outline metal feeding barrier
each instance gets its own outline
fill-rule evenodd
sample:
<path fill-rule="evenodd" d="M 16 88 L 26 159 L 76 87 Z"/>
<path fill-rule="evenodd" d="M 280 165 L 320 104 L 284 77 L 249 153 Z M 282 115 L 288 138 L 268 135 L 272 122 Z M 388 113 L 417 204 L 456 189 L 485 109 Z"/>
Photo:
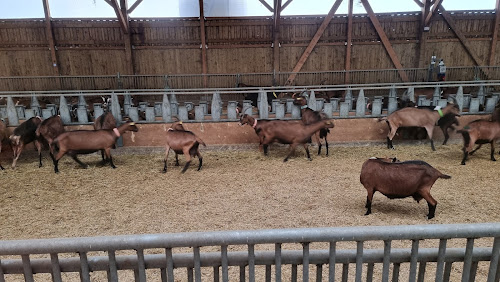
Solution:
<path fill-rule="evenodd" d="M 355 265 L 354 280 L 358 282 L 365 276 L 367 281 L 389 281 L 391 264 L 392 268 L 392 281 L 398 281 L 402 265 L 409 264 L 409 281 L 424 281 L 425 277 L 439 281 L 449 281 L 452 268 L 456 272 L 458 262 L 462 265 L 461 276 L 463 281 L 475 281 L 479 262 L 489 262 L 486 282 L 498 282 L 500 275 L 500 223 L 379 226 L 259 230 L 180 233 L 97 237 L 0 241 L 0 281 L 5 281 L 7 275 L 23 273 L 25 281 L 34 281 L 37 273 L 50 273 L 53 281 L 62 281 L 61 272 L 78 272 L 82 281 L 91 281 L 90 272 L 107 272 L 108 281 L 118 281 L 118 272 L 133 271 L 136 281 L 147 281 L 146 269 L 159 269 L 161 281 L 176 281 L 174 269 L 186 269 L 187 281 L 202 281 L 202 271 L 212 271 L 214 281 L 233 281 L 237 279 L 229 276 L 230 270 L 239 268 L 239 281 L 256 281 L 256 273 L 264 273 L 265 281 L 271 281 L 274 272 L 274 281 L 281 281 L 284 267 L 291 266 L 291 281 L 297 281 L 300 273 L 303 281 L 312 281 L 310 267 L 316 266 L 316 281 L 323 281 L 323 272 L 327 273 L 328 281 L 334 281 L 340 277 L 343 282 L 349 280 L 349 265 Z M 439 239 L 439 248 L 419 248 L 419 242 L 429 239 Z M 411 242 L 411 248 L 396 249 L 391 247 L 394 240 Z M 465 239 L 462 248 L 450 248 L 446 246 L 450 239 Z M 286 250 L 281 247 L 289 243 L 302 244 L 302 250 Z M 383 243 L 383 249 L 365 248 L 365 244 L 373 241 Z M 356 249 L 345 249 L 338 246 L 340 242 L 356 243 Z M 274 244 L 274 251 L 255 250 L 262 244 Z M 474 247 L 477 238 L 487 239 L 487 246 Z M 374 277 L 374 266 L 381 266 L 381 277 Z M 204 247 L 218 248 L 221 252 L 201 252 Z M 313 243 L 323 243 L 326 248 L 319 249 L 311 248 Z M 63 253 L 78 254 L 79 257 L 65 258 L 59 255 Z M 246 247 L 247 251 L 230 251 L 234 246 Z M 163 253 L 145 254 L 151 249 L 161 249 Z M 342 272 L 340 276 L 335 270 L 335 265 L 342 265 Z M 432 264 L 436 271 L 431 274 L 425 269 Z M 41 254 L 50 255 L 50 258 L 30 258 Z M 117 254 L 126 250 L 133 251 L 134 255 Z M 191 248 L 192 252 L 177 252 L 182 248 Z M 99 255 L 94 252 L 104 252 L 108 255 Z M 302 272 L 298 272 L 301 264 Z"/>

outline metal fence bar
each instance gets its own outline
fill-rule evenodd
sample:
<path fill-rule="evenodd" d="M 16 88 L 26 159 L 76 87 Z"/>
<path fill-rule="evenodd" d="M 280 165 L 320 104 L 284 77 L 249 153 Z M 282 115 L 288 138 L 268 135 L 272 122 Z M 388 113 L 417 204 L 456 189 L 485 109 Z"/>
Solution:
<path fill-rule="evenodd" d="M 363 264 L 363 241 L 358 241 L 357 244 L 356 266 L 355 282 L 361 282 L 363 267 L 362 268 Z"/>
<path fill-rule="evenodd" d="M 118 282 L 118 278 L 116 260 L 116 252 L 113 250 L 109 250 L 111 251 L 108 251 L 109 264 L 108 273 L 108 282 Z"/>
<path fill-rule="evenodd" d="M 348 281 L 348 277 L 349 265 L 348 263 L 344 263 L 343 265 L 342 272 L 342 282 L 346 282 Z"/>
<path fill-rule="evenodd" d="M 487 282 L 491 282 L 498 281 L 500 278 L 500 265 L 499 267 L 500 261 L 500 237 L 495 237 L 493 244 L 492 255 L 492 257 L 490 263 L 490 267 L 489 269 Z M 495 281 L 495 277 L 496 275 L 496 279 Z"/>
<path fill-rule="evenodd" d="M 165 251 L 166 262 L 167 270 L 167 281 L 169 282 L 173 282 L 174 280 L 173 261 L 172 249 L 170 248 L 166 248 Z"/>
<path fill-rule="evenodd" d="M 194 259 L 195 282 L 201 282 L 201 272 L 200 253 L 200 248 L 198 247 L 193 247 Z"/>
<path fill-rule="evenodd" d="M 453 262 L 446 262 L 445 265 L 444 269 L 443 282 L 449 282 Z"/>
<path fill-rule="evenodd" d="M 392 282 L 398 282 L 399 280 L 400 264 L 401 263 L 394 263 L 393 265 L 393 269 Z"/>
<path fill-rule="evenodd" d="M 0 258 L 0 282 L 5 282 L 4 273 L 3 269 L 2 268 L 2 261 Z"/>
<path fill-rule="evenodd" d="M 424 282 L 425 278 L 426 264 L 426 263 L 427 262 L 423 261 L 421 262 L 420 263 L 418 273 L 418 280 L 416 281 L 420 282 Z"/>
<path fill-rule="evenodd" d="M 138 249 L 136 250 L 137 254 L 137 259 L 138 263 L 137 264 L 137 269 L 138 281 L 141 282 L 146 282 L 145 264 L 144 255 L 144 250 L 142 249 Z"/>
<path fill-rule="evenodd" d="M 248 247 L 248 258 L 249 276 L 249 281 L 251 282 L 255 282 L 255 261 L 254 244 L 249 244 Z"/>
<path fill-rule="evenodd" d="M 281 247 L 282 247 L 280 243 L 276 243 L 275 246 L 275 281 L 277 282 L 281 282 L 281 275 L 282 271 L 281 262 Z"/>
<path fill-rule="evenodd" d="M 336 241 L 330 242 L 329 247 L 329 282 L 334 282 L 335 280 L 335 273 L 336 255 L 336 242 L 334 242 Z"/>
<path fill-rule="evenodd" d="M 374 263 L 369 263 L 367 267 L 367 272 L 366 276 L 367 274 L 366 280 L 367 282 L 371 282 L 373 281 Z"/>
<path fill-rule="evenodd" d="M 316 267 L 316 280 L 317 282 L 321 282 L 322 280 L 322 271 L 323 269 L 322 264 L 317 264 Z"/>
<path fill-rule="evenodd" d="M 222 266 L 222 278 L 223 282 L 227 282 L 229 281 L 228 270 L 228 264 L 227 249 L 227 245 L 222 245 L 221 248 L 221 254 L 222 258 L 221 262 Z"/>
<path fill-rule="evenodd" d="M 466 251 L 463 268 L 462 277 L 462 282 L 467 282 L 469 281 L 471 268 L 472 262 L 472 255 L 474 243 L 474 239 L 472 238 L 468 238 L 467 241 L 466 247 Z"/>
<path fill-rule="evenodd" d="M 51 259 L 52 271 L 51 276 L 52 274 L 52 280 L 56 282 L 62 282 L 61 271 L 59 263 L 58 254 L 56 253 L 51 253 L 50 255 Z"/>
<path fill-rule="evenodd" d="M 192 267 L 188 267 L 186 268 L 187 272 L 187 281 L 192 282 L 194 281 L 193 276 L 193 269 Z"/>
<path fill-rule="evenodd" d="M 411 256 L 410 265 L 409 278 L 409 282 L 415 282 L 416 278 L 417 270 L 417 265 L 418 261 L 417 258 L 418 256 L 419 240 L 412 240 Z"/>
<path fill-rule="evenodd" d="M 390 259 L 391 245 L 391 241 L 389 240 L 384 240 L 384 258 L 383 263 L 382 278 L 382 282 L 387 282 L 389 281 Z"/>
<path fill-rule="evenodd" d="M 220 280 L 219 266 L 214 266 L 213 269 L 213 277 L 214 277 L 213 281 L 215 282 L 219 282 Z"/>
<path fill-rule="evenodd" d="M 297 264 L 292 264 L 291 271 L 291 281 L 293 282 L 297 282 L 297 275 L 298 277 L 297 273 L 298 269 L 297 271 Z"/>
<path fill-rule="evenodd" d="M 240 267 L 240 282 L 245 282 L 246 278 L 246 273 L 245 266 L 243 265 L 241 266 Z"/>
<path fill-rule="evenodd" d="M 445 256 L 447 241 L 446 239 L 441 239 L 439 245 L 439 251 L 437 264 L 436 268 L 436 272 L 435 281 L 438 282 L 442 282 L 443 280 L 443 274 L 444 268 Z"/>
<path fill-rule="evenodd" d="M 87 254 L 86 252 L 81 252 L 79 253 L 80 261 L 80 278 L 82 282 L 90 282 L 90 272 L 88 263 Z"/>
<path fill-rule="evenodd" d="M 302 260 L 303 268 L 303 280 L 304 282 L 308 282 L 309 280 L 309 250 L 310 244 L 308 243 L 303 243 L 303 262 Z"/>
<path fill-rule="evenodd" d="M 22 257 L 23 268 L 24 276 L 26 282 L 34 282 L 33 272 L 31 266 L 30 258 L 29 255 L 24 255 L 20 256 Z"/>
<path fill-rule="evenodd" d="M 271 282 L 271 265 L 266 265 L 265 268 L 265 281 L 267 282 Z"/>

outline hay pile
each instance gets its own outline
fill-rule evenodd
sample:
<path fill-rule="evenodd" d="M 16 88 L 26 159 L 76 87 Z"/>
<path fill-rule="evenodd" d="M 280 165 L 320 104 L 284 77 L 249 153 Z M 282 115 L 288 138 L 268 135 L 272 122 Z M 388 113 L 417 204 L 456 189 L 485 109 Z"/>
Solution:
<path fill-rule="evenodd" d="M 331 146 L 330 157 L 316 156 L 316 148 L 312 148 L 313 162 L 307 161 L 301 147 L 289 162 L 283 163 L 287 147 L 272 145 L 270 155 L 266 157 L 256 150 L 230 151 L 202 150 L 204 165 L 200 172 L 195 171 L 198 163 L 196 158 L 186 173 L 180 174 L 185 158 L 180 155 L 181 167 L 175 167 L 172 153 L 169 160 L 169 172 L 163 175 L 163 153 L 139 154 L 118 154 L 122 149 L 115 150 L 114 164 L 119 168 L 100 167 L 98 155 L 82 156 L 82 160 L 90 164 L 90 169 L 81 169 L 70 157 L 63 157 L 59 166 L 61 172 L 54 175 L 52 163 L 46 158 L 44 167 L 38 168 L 37 157 L 24 155 L 15 170 L 1 171 L 0 204 L 0 240 L 17 239 L 201 231 L 280 228 L 425 224 L 495 222 L 500 220 L 500 192 L 498 178 L 500 163 L 489 161 L 489 148 L 484 148 L 476 153 L 464 167 L 460 165 L 462 154 L 459 145 L 437 146 L 437 151 L 432 153 L 429 145 L 398 145 L 395 151 L 387 150 L 383 145 L 369 146 Z M 438 202 L 435 219 L 426 220 L 427 205 L 424 200 L 418 204 L 411 198 L 390 200 L 376 192 L 370 216 L 364 216 L 366 191 L 359 181 L 359 173 L 363 162 L 371 156 L 394 156 L 402 160 L 420 159 L 429 163 L 442 172 L 452 176 L 451 180 L 438 179 L 430 192 Z"/>

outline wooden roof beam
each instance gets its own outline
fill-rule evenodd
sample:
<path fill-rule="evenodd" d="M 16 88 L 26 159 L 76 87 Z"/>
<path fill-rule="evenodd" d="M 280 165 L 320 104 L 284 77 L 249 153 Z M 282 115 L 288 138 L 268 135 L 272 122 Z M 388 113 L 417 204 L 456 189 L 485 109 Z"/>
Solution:
<path fill-rule="evenodd" d="M 123 32 L 126 34 L 130 33 L 129 32 L 128 15 L 127 14 L 123 14 L 122 11 L 119 6 L 117 0 L 111 0 L 111 5 L 115 11 L 115 15 L 116 14 L 121 27 Z"/>
<path fill-rule="evenodd" d="M 293 82 L 297 74 L 301 69 L 319 40 L 325 29 L 326 29 L 342 1 L 343 0 L 336 0 L 332 7 L 320 26 L 315 34 L 304 52 L 301 57 L 292 71 L 292 73 L 287 80 L 285 85 L 291 85 Z"/>
<path fill-rule="evenodd" d="M 496 0 L 495 13 L 495 20 L 493 29 L 492 42 L 491 40 L 490 54 L 488 62 L 489 66 L 491 66 L 495 65 L 495 61 L 496 45 L 498 39 L 498 35 L 500 20 L 500 0 Z"/>
<path fill-rule="evenodd" d="M 53 70 L 56 75 L 60 75 L 59 65 L 58 63 L 56 51 L 56 47 L 53 32 L 51 21 L 50 9 L 48 0 L 43 0 L 43 5 L 45 17 L 46 28 L 46 32 L 50 50 L 51 54 L 51 58 L 52 62 Z"/>
<path fill-rule="evenodd" d="M 423 6 L 424 8 L 424 5 L 421 1 L 417 0 L 414 0 L 414 1 L 418 6 L 422 8 Z"/>
<path fill-rule="evenodd" d="M 128 14 L 131 14 L 139 5 L 140 4 L 141 4 L 143 0 L 137 0 L 127 11 Z"/>
<path fill-rule="evenodd" d="M 431 5 L 430 0 L 423 0 L 421 12 L 421 17 L 419 29 L 418 34 L 418 42 L 416 55 L 418 60 L 416 63 L 416 67 L 419 68 L 423 68 L 425 65 L 424 55 L 425 55 L 427 37 L 428 37 L 427 33 L 425 29 L 425 20 L 427 16 L 429 13 L 430 7 Z"/>
<path fill-rule="evenodd" d="M 378 34 L 383 44 L 393 63 L 398 70 L 401 78 L 402 78 L 403 82 L 408 82 L 409 80 L 405 72 L 402 70 L 403 68 L 390 42 L 381 25 L 367 0 L 360 0 L 368 14 L 370 19 Z"/>
<path fill-rule="evenodd" d="M 348 17 L 347 36 L 346 47 L 345 68 L 345 84 L 349 84 L 350 82 L 350 74 L 349 72 L 351 68 L 351 60 L 352 38 L 353 6 L 353 0 L 348 0 Z"/>
<path fill-rule="evenodd" d="M 473 60 L 476 65 L 479 66 L 481 65 L 480 60 L 472 50 L 469 46 L 469 42 L 456 26 L 454 21 L 442 5 L 439 5 L 439 9 L 441 12 L 443 17 L 448 24 L 451 29 L 455 34 L 458 38 L 464 48 Z"/>
<path fill-rule="evenodd" d="M 274 13 L 274 9 L 264 0 L 260 0 L 258 1 L 262 3 L 261 4 L 265 6 L 271 13 Z"/>
<path fill-rule="evenodd" d="M 428 26 L 433 16 L 436 12 L 439 6 L 441 5 L 442 1 L 443 0 L 436 0 L 432 7 L 431 11 L 428 13 L 425 19 L 425 23 L 424 21 L 425 26 Z"/>
<path fill-rule="evenodd" d="M 282 0 L 274 0 L 273 27 L 273 70 L 275 71 L 279 71 L 280 69 L 280 41 L 279 43 L 280 35 L 280 26 L 281 8 Z"/>
<path fill-rule="evenodd" d="M 287 0 L 281 7 L 281 12 L 290 4 L 293 0 Z"/>

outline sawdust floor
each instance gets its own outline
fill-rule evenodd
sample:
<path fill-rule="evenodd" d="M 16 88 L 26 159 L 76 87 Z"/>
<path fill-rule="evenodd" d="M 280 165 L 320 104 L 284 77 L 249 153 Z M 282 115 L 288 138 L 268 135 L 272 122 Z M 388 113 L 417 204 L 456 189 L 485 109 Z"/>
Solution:
<path fill-rule="evenodd" d="M 186 174 L 179 174 L 185 159 L 180 155 L 181 167 L 175 167 L 172 153 L 169 159 L 169 171 L 163 175 L 163 153 L 139 154 L 124 153 L 122 148 L 114 151 L 116 169 L 99 166 L 100 155 L 81 156 L 91 167 L 83 170 L 70 157 L 63 157 L 59 166 L 61 172 L 54 175 L 52 163 L 45 157 L 45 167 L 39 168 L 36 157 L 31 154 L 23 154 L 15 170 L 9 169 L 0 172 L 0 240 L 16 239 L 203 231 L 226 230 L 319 227 L 496 222 L 500 221 L 500 185 L 498 179 L 500 163 L 489 161 L 489 145 L 483 148 L 470 158 L 466 166 L 461 165 L 461 144 L 437 146 L 437 152 L 432 152 L 429 145 L 396 145 L 396 150 L 388 150 L 382 145 L 360 146 L 331 146 L 329 157 L 315 155 L 317 149 L 312 147 L 313 161 L 306 160 L 304 151 L 301 147 L 287 163 L 283 162 L 287 147 L 273 145 L 267 158 L 256 150 L 221 151 L 201 149 L 204 160 L 203 170 L 196 172 L 198 161 L 194 160 Z M 426 220 L 427 206 L 425 200 L 418 203 L 409 198 L 390 200 L 379 194 L 375 194 L 371 215 L 364 217 L 366 192 L 358 179 L 363 161 L 372 156 L 394 156 L 402 160 L 422 159 L 442 172 L 452 176 L 450 180 L 438 179 L 431 192 L 438 203 L 435 219 Z M 487 268 L 480 265 L 477 282 L 487 273 Z M 438 242 L 430 242 L 420 247 L 438 247 Z M 380 247 L 379 242 L 367 243 L 367 247 Z M 492 243 L 478 240 L 479 245 Z M 463 248 L 465 241 L 456 244 Z M 236 279 L 240 270 L 235 270 Z M 2 158 L 4 166 L 8 162 Z M 211 274 L 203 274 L 208 279 Z"/>

